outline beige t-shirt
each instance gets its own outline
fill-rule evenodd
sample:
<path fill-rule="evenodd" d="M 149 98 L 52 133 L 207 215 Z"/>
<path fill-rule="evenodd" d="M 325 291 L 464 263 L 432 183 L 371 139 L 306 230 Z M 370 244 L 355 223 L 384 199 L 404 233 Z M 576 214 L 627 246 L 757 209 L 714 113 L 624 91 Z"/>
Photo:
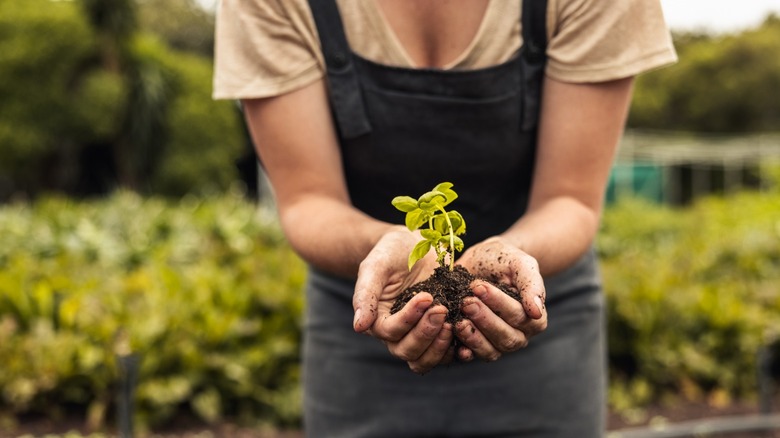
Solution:
<path fill-rule="evenodd" d="M 258 98 L 279 95 L 304 86 L 324 76 L 325 67 L 315 25 L 307 0 L 221 0 L 217 15 L 214 86 L 213 96 L 218 99 Z M 631 76 L 675 62 L 677 58 L 661 8 L 659 0 L 548 0 L 547 27 L 548 39 L 546 75 L 565 82 L 598 82 Z M 465 52 L 444 67 L 448 69 L 474 69 L 499 64 L 515 56 L 522 44 L 520 14 L 521 0 L 491 0 L 479 29 Z M 374 0 L 337 0 L 348 41 L 353 51 L 365 58 L 383 64 L 414 68 L 413 63 L 384 17 Z"/>

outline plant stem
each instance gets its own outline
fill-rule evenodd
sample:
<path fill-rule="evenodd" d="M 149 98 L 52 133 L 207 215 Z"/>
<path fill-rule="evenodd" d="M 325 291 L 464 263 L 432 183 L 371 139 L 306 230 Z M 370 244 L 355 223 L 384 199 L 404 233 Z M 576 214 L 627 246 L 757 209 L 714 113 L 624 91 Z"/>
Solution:
<path fill-rule="evenodd" d="M 454 271 L 454 257 L 455 253 L 454 240 L 454 230 L 450 219 L 446 211 L 443 207 L 439 206 L 439 210 L 444 214 L 446 222 L 447 222 L 449 231 L 450 243 L 449 247 L 450 259 L 449 267 L 450 271 Z"/>

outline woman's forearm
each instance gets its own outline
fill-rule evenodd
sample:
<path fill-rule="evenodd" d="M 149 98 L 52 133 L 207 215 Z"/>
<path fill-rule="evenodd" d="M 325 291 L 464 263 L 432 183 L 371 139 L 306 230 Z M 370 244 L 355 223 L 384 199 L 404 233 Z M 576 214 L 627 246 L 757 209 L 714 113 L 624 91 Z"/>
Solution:
<path fill-rule="evenodd" d="M 304 195 L 280 210 L 280 220 L 285 233 L 292 247 L 305 261 L 322 270 L 347 278 L 355 278 L 360 263 L 377 242 L 393 225 L 373 219 L 356 209 L 339 201 L 316 195 Z"/>
<path fill-rule="evenodd" d="M 633 79 L 625 78 L 607 82 L 578 84 L 561 82 L 548 77 L 545 81 L 539 132 L 539 142 L 534 179 L 527 213 L 502 235 L 515 245 L 537 259 L 543 275 L 555 274 L 574 263 L 591 245 L 598 229 L 606 185 L 613 160 L 624 126 L 630 101 Z"/>
<path fill-rule="evenodd" d="M 242 100 L 248 126 L 258 153 L 267 170 L 268 176 L 272 184 L 282 226 L 291 245 L 302 258 L 314 266 L 329 272 L 347 277 L 354 277 L 359 264 L 379 239 L 391 225 L 373 219 L 351 206 L 342 168 L 340 150 L 330 114 L 325 83 L 321 80 L 296 90 L 277 97 Z"/>
<path fill-rule="evenodd" d="M 571 197 L 562 197 L 552 199 L 539 207 L 529 212 L 505 232 L 501 236 L 517 247 L 537 259 L 541 273 L 545 276 L 551 275 L 561 271 L 576 261 L 591 245 L 598 229 L 599 219 L 599 214 L 576 199 Z"/>

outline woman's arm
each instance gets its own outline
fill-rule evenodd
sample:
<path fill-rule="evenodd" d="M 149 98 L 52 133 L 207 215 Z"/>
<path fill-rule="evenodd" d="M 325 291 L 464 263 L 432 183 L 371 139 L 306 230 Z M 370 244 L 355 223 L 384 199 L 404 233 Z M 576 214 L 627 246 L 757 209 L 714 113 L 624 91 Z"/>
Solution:
<path fill-rule="evenodd" d="M 547 318 L 543 277 L 559 272 L 574 263 L 590 246 L 598 229 L 607 179 L 627 115 L 633 80 L 629 78 L 602 83 L 582 84 L 565 83 L 547 77 L 545 81 L 535 173 L 527 213 L 503 234 L 471 247 L 459 261 L 479 274 L 513 285 L 522 295 L 519 303 L 488 283 L 478 282 L 473 285 L 475 297 L 464 300 L 463 312 L 468 318 L 457 325 L 456 333 L 466 347 L 458 352 L 465 361 L 475 356 L 493 361 L 504 353 L 524 347 L 530 337 L 546 328 Z"/>
<path fill-rule="evenodd" d="M 375 220 L 351 206 L 343 174 L 340 152 L 329 109 L 324 81 L 319 80 L 312 84 L 281 96 L 243 101 L 244 112 L 252 138 L 273 187 L 282 227 L 292 247 L 309 263 L 321 269 L 341 276 L 354 278 L 361 262 L 391 225 Z"/>
<path fill-rule="evenodd" d="M 581 256 L 592 243 L 598 229 L 607 181 L 617 147 L 622 134 L 629 108 L 633 79 L 629 78 L 601 83 L 576 84 L 561 82 L 548 77 L 545 81 L 535 173 L 527 214 L 501 236 L 538 260 L 542 275 L 554 274 L 569 266 Z"/>
<path fill-rule="evenodd" d="M 320 80 L 301 89 L 276 97 L 243 101 L 246 118 L 252 137 L 272 185 L 283 230 L 293 248 L 309 263 L 325 271 L 350 278 L 361 272 L 353 299 L 355 311 L 354 326 L 356 331 L 368 333 L 384 342 L 391 353 L 406 362 L 414 372 L 423 373 L 443 362 L 450 361 L 454 354 L 451 344 L 453 335 L 451 325 L 444 322 L 447 309 L 441 305 L 434 305 L 432 296 L 427 293 L 419 293 L 400 311 L 390 316 L 390 309 L 396 297 L 409 285 L 424 278 L 435 261 L 420 263 L 410 272 L 407 267 L 408 254 L 419 239 L 404 227 L 381 222 L 362 213 L 351 205 L 343 174 L 340 151 L 330 114 L 324 82 Z"/>

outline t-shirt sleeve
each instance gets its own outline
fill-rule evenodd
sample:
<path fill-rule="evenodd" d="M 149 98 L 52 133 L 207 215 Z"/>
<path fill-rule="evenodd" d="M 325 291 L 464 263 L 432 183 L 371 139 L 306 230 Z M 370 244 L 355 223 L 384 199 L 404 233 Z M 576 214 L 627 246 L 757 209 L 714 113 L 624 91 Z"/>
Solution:
<path fill-rule="evenodd" d="M 317 36 L 308 10 L 301 10 L 297 2 L 274 0 L 222 0 L 217 11 L 213 87 L 213 98 L 218 99 L 233 99 L 269 97 L 286 93 L 323 77 Z"/>
<path fill-rule="evenodd" d="M 548 57 L 547 74 L 556 79 L 569 82 L 599 82 L 632 76 L 676 62 L 677 58 L 670 32 L 666 24 L 659 0 L 556 0 L 550 5 L 555 9 L 548 12 L 555 17 L 548 46 Z"/>

